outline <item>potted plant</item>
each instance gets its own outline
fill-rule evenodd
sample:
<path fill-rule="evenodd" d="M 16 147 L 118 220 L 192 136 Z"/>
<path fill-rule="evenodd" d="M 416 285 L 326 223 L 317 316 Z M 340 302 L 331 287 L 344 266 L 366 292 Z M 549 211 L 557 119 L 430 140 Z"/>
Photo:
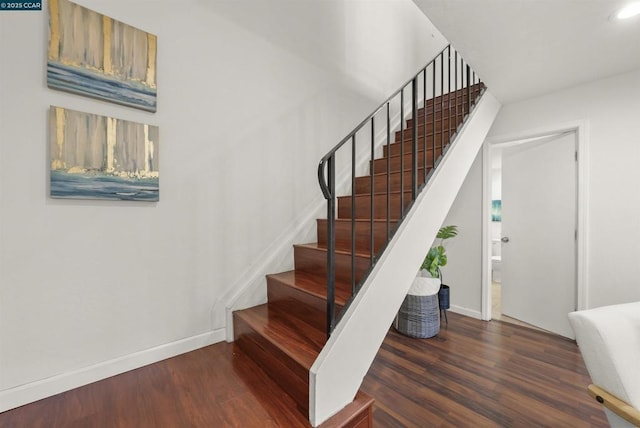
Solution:
<path fill-rule="evenodd" d="M 429 250 L 413 283 L 396 317 L 394 325 L 397 330 L 406 335 L 419 338 L 426 338 L 435 336 L 439 332 L 440 324 L 440 309 L 448 309 L 448 293 L 449 287 L 441 283 L 441 276 L 440 267 L 446 265 L 447 259 L 444 241 L 457 235 L 457 225 L 443 226 L 435 237 L 441 241 Z M 443 300 L 446 293 L 446 306 Z"/>
<path fill-rule="evenodd" d="M 447 264 L 447 259 L 446 250 L 444 244 L 446 240 L 457 236 L 458 232 L 456 224 L 455 225 L 443 226 L 438 232 L 436 237 L 440 242 L 429 250 L 425 258 L 421 267 L 422 272 L 426 271 L 433 278 L 437 278 L 440 282 L 440 287 L 438 292 L 439 304 L 440 310 L 445 310 L 445 320 L 448 322 L 446 315 L 446 311 L 450 306 L 450 290 L 449 286 L 442 283 L 442 274 L 440 268 Z"/>
<path fill-rule="evenodd" d="M 447 259 L 446 250 L 444 246 L 444 241 L 458 235 L 457 225 L 451 225 L 447 226 L 442 226 L 435 237 L 440 240 L 439 245 L 433 246 L 428 252 L 421 266 L 421 270 L 426 270 L 430 274 L 432 278 L 441 278 L 441 274 L 440 267 L 447 265 Z"/>

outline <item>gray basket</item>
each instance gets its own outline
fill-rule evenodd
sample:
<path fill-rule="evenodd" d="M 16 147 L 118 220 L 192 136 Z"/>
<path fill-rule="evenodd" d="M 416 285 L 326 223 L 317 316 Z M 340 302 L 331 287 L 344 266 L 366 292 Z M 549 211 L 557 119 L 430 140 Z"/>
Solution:
<path fill-rule="evenodd" d="M 427 296 L 417 296 L 408 294 L 405 298 L 403 303 L 399 310 L 394 323 L 396 330 L 405 335 L 418 338 L 427 338 L 432 337 L 438 334 L 440 329 L 440 320 L 438 294 Z"/>

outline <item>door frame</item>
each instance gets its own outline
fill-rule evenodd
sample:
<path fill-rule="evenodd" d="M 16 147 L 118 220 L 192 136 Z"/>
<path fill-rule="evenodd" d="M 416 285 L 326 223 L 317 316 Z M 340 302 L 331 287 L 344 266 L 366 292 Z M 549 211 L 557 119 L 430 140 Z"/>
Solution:
<path fill-rule="evenodd" d="M 587 120 L 581 120 L 508 134 L 498 135 L 487 138 L 483 146 L 482 219 L 482 244 L 481 319 L 488 321 L 492 319 L 491 266 L 491 176 L 492 172 L 491 159 L 497 149 L 508 145 L 519 144 L 526 144 L 527 140 L 536 141 L 540 138 L 568 132 L 574 132 L 576 139 L 577 161 L 577 182 L 576 207 L 577 211 L 576 274 L 576 300 L 577 310 L 588 309 L 588 273 L 587 269 L 588 241 L 587 227 L 588 223 L 588 124 Z"/>

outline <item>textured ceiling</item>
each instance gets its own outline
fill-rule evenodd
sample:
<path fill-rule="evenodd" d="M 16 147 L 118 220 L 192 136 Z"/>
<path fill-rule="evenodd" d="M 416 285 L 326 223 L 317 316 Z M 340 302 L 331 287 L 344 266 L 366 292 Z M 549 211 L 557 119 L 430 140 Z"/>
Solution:
<path fill-rule="evenodd" d="M 431 21 L 474 68 L 497 98 L 504 103 L 510 103 L 640 68 L 640 16 L 624 21 L 613 21 L 608 18 L 629 0 L 413 0 Z"/>

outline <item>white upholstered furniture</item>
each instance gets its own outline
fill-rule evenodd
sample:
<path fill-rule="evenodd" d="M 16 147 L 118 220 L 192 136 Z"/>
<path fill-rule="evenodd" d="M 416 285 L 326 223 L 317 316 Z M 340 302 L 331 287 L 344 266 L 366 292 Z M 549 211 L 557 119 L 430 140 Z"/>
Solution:
<path fill-rule="evenodd" d="M 612 427 L 627 427 L 640 426 L 640 302 L 634 302 L 569 313 L 569 319 L 575 333 L 576 339 L 593 383 L 589 388 L 589 393 L 605 406 L 606 415 Z"/>

